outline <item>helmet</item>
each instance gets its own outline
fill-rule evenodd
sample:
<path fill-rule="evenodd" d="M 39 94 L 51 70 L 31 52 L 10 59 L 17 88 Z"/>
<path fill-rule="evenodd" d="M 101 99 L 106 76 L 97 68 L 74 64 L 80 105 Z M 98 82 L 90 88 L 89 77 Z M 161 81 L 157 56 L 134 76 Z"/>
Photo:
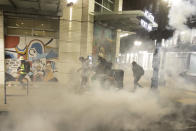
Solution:
<path fill-rule="evenodd" d="M 134 61 L 133 60 L 132 65 L 136 65 L 137 63 Z"/>
<path fill-rule="evenodd" d="M 84 57 L 79 57 L 80 62 L 81 61 L 84 61 L 85 60 Z"/>
<path fill-rule="evenodd" d="M 25 57 L 21 56 L 19 58 L 21 61 L 25 59 L 23 58 Z"/>
<path fill-rule="evenodd" d="M 104 54 L 100 52 L 98 55 L 98 57 L 100 57 L 104 58 Z"/>

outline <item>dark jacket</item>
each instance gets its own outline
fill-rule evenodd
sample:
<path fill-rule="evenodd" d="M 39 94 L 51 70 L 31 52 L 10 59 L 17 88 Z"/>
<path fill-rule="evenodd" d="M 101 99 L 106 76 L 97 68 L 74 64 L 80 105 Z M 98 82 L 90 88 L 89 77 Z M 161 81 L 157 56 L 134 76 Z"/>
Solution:
<path fill-rule="evenodd" d="M 144 75 L 144 70 L 140 65 L 136 64 L 135 63 L 132 67 L 133 75 L 135 78 L 140 77 L 143 75 Z"/>

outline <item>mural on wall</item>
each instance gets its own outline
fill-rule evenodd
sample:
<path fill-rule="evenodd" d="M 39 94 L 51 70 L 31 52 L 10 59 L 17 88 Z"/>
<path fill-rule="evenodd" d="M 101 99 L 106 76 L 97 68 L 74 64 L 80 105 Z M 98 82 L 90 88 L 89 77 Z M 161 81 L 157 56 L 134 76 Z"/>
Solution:
<path fill-rule="evenodd" d="M 26 59 L 25 60 L 29 62 L 31 66 L 31 71 L 32 72 L 28 73 L 29 80 L 34 81 L 57 81 L 55 74 L 56 71 L 55 62 L 58 57 L 58 44 L 56 39 L 50 38 L 29 37 L 10 36 L 6 36 L 5 41 L 5 53 L 6 69 L 6 73 L 10 73 L 13 77 L 17 78 L 19 75 L 17 70 L 20 65 L 20 62 L 19 57 L 22 56 Z"/>
<path fill-rule="evenodd" d="M 115 40 L 116 34 L 115 36 L 115 31 L 107 28 L 105 28 L 99 25 L 95 24 L 94 29 L 94 34 L 93 51 L 93 56 L 95 57 L 99 56 L 98 55 L 103 57 L 108 61 L 112 62 L 115 58 Z"/>

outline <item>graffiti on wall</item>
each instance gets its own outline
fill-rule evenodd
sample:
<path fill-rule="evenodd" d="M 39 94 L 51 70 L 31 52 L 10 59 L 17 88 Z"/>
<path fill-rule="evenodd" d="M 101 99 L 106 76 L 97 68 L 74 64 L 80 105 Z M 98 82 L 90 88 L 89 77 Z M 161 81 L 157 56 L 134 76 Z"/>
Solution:
<path fill-rule="evenodd" d="M 93 50 L 93 54 L 94 58 L 96 56 L 101 56 L 105 58 L 106 60 L 111 61 L 114 59 L 115 55 L 115 32 L 112 30 L 107 28 L 101 27 L 103 26 L 97 25 L 95 23 L 94 30 L 94 35 Z"/>
<path fill-rule="evenodd" d="M 27 37 L 12 36 L 6 36 L 5 41 L 5 54 L 6 68 L 6 72 L 17 78 L 19 76 L 18 74 L 18 70 L 17 70 L 20 65 L 20 62 L 19 57 L 22 56 L 26 59 L 25 60 L 29 62 L 31 66 L 31 70 L 28 74 L 29 80 L 34 81 L 57 81 L 56 77 L 55 76 L 56 69 L 55 62 L 58 57 L 58 44 L 56 39 L 50 38 Z"/>

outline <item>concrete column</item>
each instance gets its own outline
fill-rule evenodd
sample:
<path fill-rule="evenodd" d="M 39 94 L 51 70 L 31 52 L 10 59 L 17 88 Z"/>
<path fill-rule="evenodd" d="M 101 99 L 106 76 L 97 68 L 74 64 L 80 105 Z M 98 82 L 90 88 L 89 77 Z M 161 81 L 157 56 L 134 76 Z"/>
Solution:
<path fill-rule="evenodd" d="M 66 2 L 62 3 L 64 4 L 63 16 L 60 19 L 60 25 L 59 52 L 59 58 L 57 62 L 57 67 L 58 73 L 57 77 L 60 83 L 65 84 L 69 82 L 74 79 L 74 73 L 75 75 L 77 69 L 81 66 L 79 60 L 77 59 L 81 56 L 85 57 L 92 54 L 93 31 L 93 16 L 91 15 L 92 7 L 90 9 L 90 6 L 89 1 L 92 3 L 92 0 L 83 0 L 78 0 L 73 6 L 69 7 L 67 6 Z"/>
<path fill-rule="evenodd" d="M 116 58 L 119 56 L 120 50 L 120 36 L 121 30 L 117 30 L 116 35 L 116 56 L 115 54 Z"/>
<path fill-rule="evenodd" d="M 115 0 L 115 4 L 114 9 L 115 12 L 122 11 L 123 1 L 124 0 Z"/>
<path fill-rule="evenodd" d="M 93 0 L 83 0 L 83 8 L 82 6 L 83 10 L 82 16 L 81 31 L 81 46 L 80 55 L 85 57 L 89 55 L 92 55 L 92 50 L 93 38 L 94 22 L 93 24 L 94 20 L 94 15 L 92 15 L 92 11 L 94 11 L 94 4 Z"/>
<path fill-rule="evenodd" d="M 4 60 L 4 22 L 3 11 L 0 10 L 0 86 L 3 86 L 4 85 L 5 75 Z"/>

